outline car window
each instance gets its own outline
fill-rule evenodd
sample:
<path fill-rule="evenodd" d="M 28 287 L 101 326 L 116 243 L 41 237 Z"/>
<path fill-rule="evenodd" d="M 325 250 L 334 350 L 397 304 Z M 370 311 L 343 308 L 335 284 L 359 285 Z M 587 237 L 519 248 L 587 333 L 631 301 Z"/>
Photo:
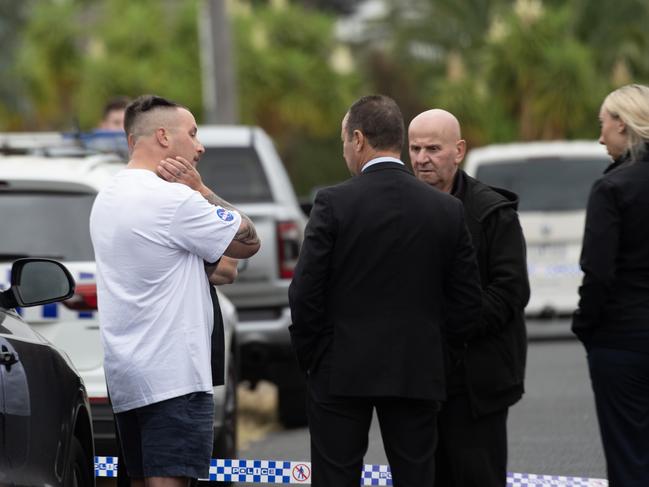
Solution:
<path fill-rule="evenodd" d="M 510 190 L 516 193 L 520 197 L 519 211 L 567 211 L 585 209 L 590 189 L 594 181 L 601 176 L 605 168 L 610 162 L 606 157 L 600 158 L 546 158 L 514 160 L 500 163 L 492 163 L 479 166 L 476 175 L 477 179 L 487 184 Z"/>
<path fill-rule="evenodd" d="M 252 147 L 208 147 L 197 166 L 205 185 L 211 189 L 219 196 L 232 203 L 272 202 L 272 195 L 269 184 L 256 152 Z"/>
<path fill-rule="evenodd" d="M 94 261 L 94 254 L 89 232 L 89 216 L 96 194 L 83 193 L 0 191 L 0 220 L 5 224 L 0 241 L 0 260 L 8 261 L 23 257 L 48 257 L 68 261 Z"/>

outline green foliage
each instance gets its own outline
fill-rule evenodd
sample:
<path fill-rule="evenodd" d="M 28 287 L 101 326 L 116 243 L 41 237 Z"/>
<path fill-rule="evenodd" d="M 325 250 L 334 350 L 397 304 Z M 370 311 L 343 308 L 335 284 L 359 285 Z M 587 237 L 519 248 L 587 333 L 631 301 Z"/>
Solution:
<path fill-rule="evenodd" d="M 353 55 L 351 67 L 332 63 L 334 53 L 346 55 L 335 38 L 332 12 L 346 4 L 340 1 L 272 2 L 265 0 L 232 0 L 232 29 L 241 122 L 262 126 L 273 136 L 299 194 L 307 194 L 311 187 L 334 182 L 348 176 L 341 154 L 340 121 L 352 100 L 370 92 L 385 93 L 398 101 L 407 122 L 419 112 L 432 107 L 446 108 L 457 115 L 470 146 L 521 139 L 597 137 L 597 108 L 608 91 L 624 83 L 649 81 L 649 2 L 645 0 L 432 0 L 387 0 L 390 8 L 386 20 L 373 23 L 372 35 L 348 49 Z M 197 25 L 199 0 L 27 0 L 12 2 L 0 0 L 0 69 L 0 129 L 70 129 L 78 123 L 84 130 L 94 127 L 106 99 L 118 93 L 133 96 L 148 92 L 158 93 L 187 105 L 202 120 L 201 77 Z M 334 10 L 317 10 L 316 5 L 330 5 Z"/>
<path fill-rule="evenodd" d="M 105 100 L 116 94 L 138 95 L 144 93 L 154 93 L 176 100 L 190 108 L 199 120 L 202 114 L 201 79 L 196 23 L 197 15 L 195 1 L 174 2 L 162 2 L 158 0 L 141 0 L 134 2 L 127 0 L 112 0 L 98 3 L 94 16 L 96 20 L 87 32 L 85 57 L 77 103 L 82 128 L 92 127 L 98 118 Z"/>
<path fill-rule="evenodd" d="M 510 116 L 517 121 L 518 129 L 516 137 L 525 140 L 564 138 L 572 134 L 579 134 L 582 127 L 591 121 L 592 114 L 588 109 L 592 97 L 600 98 L 605 94 L 596 87 L 597 76 L 590 50 L 573 36 L 570 28 L 572 12 L 566 8 L 544 11 L 528 18 L 521 14 L 511 13 L 504 22 L 501 35 L 486 45 L 487 70 L 486 77 L 491 93 L 497 96 Z"/>
<path fill-rule="evenodd" d="M 59 125 L 64 123 L 68 115 L 74 108 L 74 94 L 79 86 L 78 74 L 81 64 L 81 55 L 78 42 L 81 26 L 76 22 L 68 22 L 72 18 L 78 6 L 75 1 L 54 1 L 30 3 L 30 15 L 17 56 L 16 70 L 25 83 L 25 88 L 34 111 L 25 114 L 29 124 L 42 128 L 46 127 L 50 124 Z"/>
<path fill-rule="evenodd" d="M 8 124 L 17 111 L 0 99 L 0 126 L 28 129 L 70 129 L 78 124 L 83 129 L 90 129 L 98 122 L 105 100 L 117 94 L 136 96 L 143 93 L 156 93 L 188 105 L 200 122 L 202 113 L 201 77 L 197 28 L 198 0 L 43 0 L 30 2 L 26 27 L 21 33 L 16 68 L 23 83 L 27 108 L 19 116 L 20 124 Z M 340 120 L 358 91 L 360 77 L 354 73 L 339 73 L 328 60 L 338 45 L 333 36 L 333 16 L 294 5 L 276 9 L 265 1 L 244 8 L 234 8 L 233 31 L 242 122 L 263 127 L 273 136 L 299 192 L 305 194 L 315 185 L 338 180 L 346 176 L 340 150 Z"/>
<path fill-rule="evenodd" d="M 282 9 L 259 5 L 250 13 L 235 14 L 236 54 L 240 95 L 240 108 L 243 122 L 261 125 L 274 139 L 299 194 L 306 194 L 313 186 L 339 180 L 345 176 L 345 166 L 341 156 L 340 123 L 359 86 L 358 75 L 337 73 L 328 61 L 337 44 L 333 37 L 333 20 L 331 16 L 296 5 Z"/>
<path fill-rule="evenodd" d="M 596 138 L 597 132 L 597 110 L 607 91 L 622 84 L 649 81 L 649 30 L 645 28 L 649 21 L 649 4 L 644 0 L 573 0 L 569 2 L 558 0 L 411 0 L 405 2 L 393 0 L 394 8 L 386 18 L 384 28 L 391 29 L 394 42 L 383 52 L 384 64 L 392 66 L 391 73 L 398 72 L 414 90 L 407 91 L 405 104 L 400 93 L 395 96 L 402 106 L 408 106 L 407 119 L 420 111 L 433 107 L 445 108 L 458 116 L 470 146 L 524 139 Z M 372 79 L 375 86 L 385 85 L 388 73 L 374 70 Z"/>
<path fill-rule="evenodd" d="M 17 69 L 26 84 L 26 91 L 31 104 L 31 111 L 24 116 L 25 128 L 69 129 L 78 123 L 84 129 L 92 128 L 99 118 L 105 100 L 117 94 L 136 95 L 146 92 L 153 92 L 181 101 L 200 114 L 201 110 L 200 88 L 200 72 L 196 31 L 196 1 L 179 2 L 151 0 L 129 1 L 125 0 L 87 1 L 64 0 L 32 2 L 29 18 L 18 53 Z"/>
<path fill-rule="evenodd" d="M 20 33 L 26 21 L 26 13 L 28 2 L 13 2 L 9 0 L 0 0 L 0 46 L 3 46 L 0 50 L 0 90 L 0 124 L 9 127 L 19 127 L 21 122 L 20 112 L 24 110 L 26 102 L 22 96 L 22 88 L 24 84 L 15 68 L 15 57 Z"/>

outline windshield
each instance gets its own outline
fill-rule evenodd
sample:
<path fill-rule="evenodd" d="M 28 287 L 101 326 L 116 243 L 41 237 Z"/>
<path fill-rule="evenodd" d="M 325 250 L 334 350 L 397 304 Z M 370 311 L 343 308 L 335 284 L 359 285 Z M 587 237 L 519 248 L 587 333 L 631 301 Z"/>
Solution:
<path fill-rule="evenodd" d="M 562 211 L 581 210 L 585 209 L 591 186 L 596 179 L 601 176 L 605 168 L 610 162 L 606 157 L 600 158 L 546 158 L 514 160 L 505 162 L 481 165 L 477 171 L 476 178 L 489 185 L 507 189 L 516 193 L 520 197 L 519 211 Z"/>
<path fill-rule="evenodd" d="M 70 261 L 95 261 L 89 231 L 89 218 L 95 194 L 80 193 L 0 191 L 0 221 L 3 225 L 0 241 L 0 260 L 9 261 L 24 257 L 46 257 Z"/>
<path fill-rule="evenodd" d="M 201 158 L 197 168 L 201 175 L 204 184 L 219 196 L 232 203 L 272 202 L 272 194 L 264 172 L 256 152 L 252 147 L 209 147 Z"/>

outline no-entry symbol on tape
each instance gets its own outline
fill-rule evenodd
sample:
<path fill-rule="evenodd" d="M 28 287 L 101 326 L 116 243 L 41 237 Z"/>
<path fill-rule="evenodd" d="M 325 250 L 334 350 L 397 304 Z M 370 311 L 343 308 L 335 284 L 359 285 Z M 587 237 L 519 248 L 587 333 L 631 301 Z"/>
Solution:
<path fill-rule="evenodd" d="M 299 464 L 294 466 L 292 473 L 293 478 L 297 481 L 302 482 L 309 480 L 311 473 L 309 466 L 305 464 Z"/>

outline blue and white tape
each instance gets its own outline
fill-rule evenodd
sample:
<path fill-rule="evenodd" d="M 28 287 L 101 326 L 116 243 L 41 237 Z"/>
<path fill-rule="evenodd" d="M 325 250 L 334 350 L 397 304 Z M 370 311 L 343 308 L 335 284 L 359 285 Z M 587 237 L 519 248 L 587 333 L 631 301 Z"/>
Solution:
<path fill-rule="evenodd" d="M 212 459 L 210 464 L 209 478 L 204 480 L 224 482 L 239 482 L 263 484 L 311 484 L 311 462 L 280 461 L 272 460 L 246 460 Z M 608 480 L 577 477 L 558 476 L 518 473 L 508 473 L 507 487 L 608 487 Z M 364 465 L 359 485 L 366 486 L 393 486 L 389 465 Z M 117 477 L 117 457 L 95 457 L 96 477 Z"/>

